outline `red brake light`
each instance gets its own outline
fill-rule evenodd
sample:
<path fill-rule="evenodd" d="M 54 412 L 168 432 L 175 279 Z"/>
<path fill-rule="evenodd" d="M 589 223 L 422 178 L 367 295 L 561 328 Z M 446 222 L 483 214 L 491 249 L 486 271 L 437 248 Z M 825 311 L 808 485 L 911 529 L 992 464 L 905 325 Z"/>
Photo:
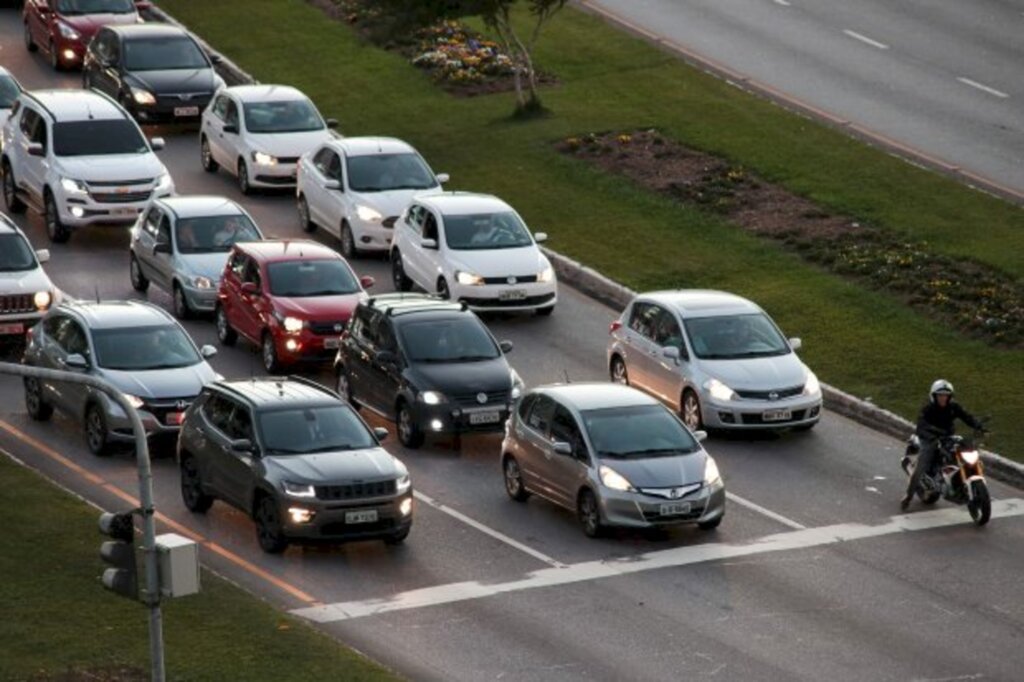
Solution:
<path fill-rule="evenodd" d="M 615 320 L 610 324 L 609 329 L 609 335 L 620 329 L 622 325 L 621 321 Z"/>

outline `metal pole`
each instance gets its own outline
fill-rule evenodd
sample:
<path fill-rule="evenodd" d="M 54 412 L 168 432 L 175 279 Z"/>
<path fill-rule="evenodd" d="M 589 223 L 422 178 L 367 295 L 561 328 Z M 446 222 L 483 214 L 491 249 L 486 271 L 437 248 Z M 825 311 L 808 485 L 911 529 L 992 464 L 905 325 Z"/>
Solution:
<path fill-rule="evenodd" d="M 159 580 L 156 545 L 155 512 L 152 489 L 152 473 L 146 433 L 137 411 L 127 400 L 123 393 L 102 379 L 82 373 L 47 369 L 12 363 L 0 362 L 0 373 L 36 379 L 82 384 L 102 392 L 115 401 L 128 416 L 131 422 L 135 439 L 139 490 L 140 512 L 142 517 L 143 545 L 145 560 L 146 584 L 144 592 L 144 602 L 149 610 L 149 623 L 151 678 L 153 682 L 165 682 L 165 672 Z"/>

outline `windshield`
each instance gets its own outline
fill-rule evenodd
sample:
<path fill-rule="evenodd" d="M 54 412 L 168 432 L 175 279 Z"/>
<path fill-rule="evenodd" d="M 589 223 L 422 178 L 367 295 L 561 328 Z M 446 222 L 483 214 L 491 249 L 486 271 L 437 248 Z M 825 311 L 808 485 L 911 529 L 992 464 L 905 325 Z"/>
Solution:
<path fill-rule="evenodd" d="M 322 130 L 326 126 L 310 100 L 296 100 L 292 101 L 258 102 L 243 103 L 246 130 L 252 133 L 284 133 Z"/>
<path fill-rule="evenodd" d="M 353 191 L 364 192 L 374 192 L 396 190 L 424 190 L 439 186 L 436 178 L 419 155 L 414 153 L 382 154 L 347 157 L 346 164 L 349 186 Z"/>
<path fill-rule="evenodd" d="M 177 324 L 134 328 L 93 329 L 93 339 L 98 365 L 106 369 L 128 371 L 181 368 L 194 365 L 202 361 L 187 334 Z"/>
<path fill-rule="evenodd" d="M 684 323 L 695 353 L 700 359 L 738 359 L 784 355 L 790 352 L 788 344 L 768 317 L 761 313 L 688 319 Z"/>
<path fill-rule="evenodd" d="M 445 238 L 449 248 L 455 250 L 474 250 L 516 248 L 530 246 L 533 242 L 525 226 L 515 213 L 511 212 L 468 215 L 444 215 Z"/>
<path fill-rule="evenodd" d="M 14 78 L 5 74 L 0 76 L 0 109 L 8 109 L 12 108 L 14 102 L 21 92 L 20 88 Z"/>
<path fill-rule="evenodd" d="M 56 123 L 53 127 L 54 154 L 64 157 L 127 154 L 141 154 L 150 152 L 149 145 L 135 124 L 125 119 L 112 119 L 108 120 L 85 120 Z"/>
<path fill-rule="evenodd" d="M 198 47 L 190 38 L 183 36 L 160 38 L 138 38 L 124 42 L 124 58 L 125 68 L 130 71 L 174 70 L 189 69 L 203 69 L 209 67 L 206 57 Z"/>
<path fill-rule="evenodd" d="M 228 252 L 236 242 L 259 241 L 261 236 L 257 228 L 245 214 L 179 219 L 176 226 L 176 239 L 178 252 L 184 254 L 216 253 Z"/>
<path fill-rule="evenodd" d="M 69 16 L 99 13 L 134 13 L 136 9 L 132 0 L 58 0 L 57 9 L 61 14 Z"/>
<path fill-rule="evenodd" d="M 361 291 L 361 286 L 352 271 L 343 261 L 331 259 L 329 260 L 306 260 L 269 263 L 268 270 L 271 293 L 276 296 L 289 297 L 304 297 L 353 294 Z"/>
<path fill-rule="evenodd" d="M 370 448 L 378 446 L 372 435 L 350 408 L 340 405 L 277 410 L 262 413 L 259 417 L 259 426 L 263 442 L 269 454 L 304 454 Z"/>
<path fill-rule="evenodd" d="M 35 254 L 24 238 L 20 234 L 14 233 L 0 234 L 0 272 L 7 272 L 31 270 L 36 267 Z"/>
<path fill-rule="evenodd" d="M 700 446 L 677 418 L 661 405 L 643 405 L 582 411 L 582 418 L 594 449 L 600 457 L 637 459 L 693 453 L 700 450 Z"/>
<path fill-rule="evenodd" d="M 499 357 L 500 351 L 478 318 L 467 316 L 461 316 L 453 319 L 408 322 L 400 326 L 400 333 L 403 347 L 411 362 L 467 362 L 489 360 Z"/>

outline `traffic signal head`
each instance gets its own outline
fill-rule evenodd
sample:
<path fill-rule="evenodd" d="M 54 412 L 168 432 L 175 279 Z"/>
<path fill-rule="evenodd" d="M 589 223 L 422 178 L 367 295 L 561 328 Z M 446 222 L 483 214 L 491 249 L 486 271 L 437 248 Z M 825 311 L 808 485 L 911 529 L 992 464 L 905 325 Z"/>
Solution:
<path fill-rule="evenodd" d="M 104 571 L 102 581 L 105 587 L 123 596 L 133 599 L 138 599 L 137 574 L 137 564 L 134 543 L 135 533 L 132 513 L 102 513 L 99 520 L 99 528 L 101 533 L 111 538 L 101 544 L 100 557 L 112 567 Z"/>

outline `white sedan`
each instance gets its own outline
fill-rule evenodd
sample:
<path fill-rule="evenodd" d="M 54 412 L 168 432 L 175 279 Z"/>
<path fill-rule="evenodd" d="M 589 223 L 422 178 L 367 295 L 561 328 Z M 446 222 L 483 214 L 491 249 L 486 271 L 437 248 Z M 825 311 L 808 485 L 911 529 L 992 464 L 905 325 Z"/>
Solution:
<path fill-rule="evenodd" d="M 311 232 L 319 226 L 340 239 L 342 254 L 349 260 L 363 251 L 385 251 L 390 248 L 394 223 L 416 194 L 439 191 L 448 178 L 446 174 L 435 175 L 421 156 L 413 147 L 398 139 L 381 137 L 352 137 L 328 141 L 301 158 L 298 168 L 296 199 L 300 222 L 304 229 Z"/>
<path fill-rule="evenodd" d="M 338 123 L 333 119 L 324 120 L 313 103 L 302 92 L 289 86 L 273 85 L 246 85 L 220 89 L 202 115 L 200 134 L 201 163 L 205 171 L 213 173 L 221 167 L 236 175 L 241 193 L 248 194 L 255 188 L 292 187 L 296 184 L 296 168 L 300 156 L 336 135 L 331 131 Z"/>
<path fill-rule="evenodd" d="M 400 291 L 408 291 L 413 284 L 444 298 L 461 301 L 476 311 L 534 311 L 541 316 L 553 312 L 557 299 L 557 286 L 554 269 L 537 245 L 548 237 L 543 233 L 531 234 L 521 217 L 506 203 L 494 196 L 459 192 L 448 192 L 417 196 L 395 224 L 391 260 L 394 285 Z"/>

